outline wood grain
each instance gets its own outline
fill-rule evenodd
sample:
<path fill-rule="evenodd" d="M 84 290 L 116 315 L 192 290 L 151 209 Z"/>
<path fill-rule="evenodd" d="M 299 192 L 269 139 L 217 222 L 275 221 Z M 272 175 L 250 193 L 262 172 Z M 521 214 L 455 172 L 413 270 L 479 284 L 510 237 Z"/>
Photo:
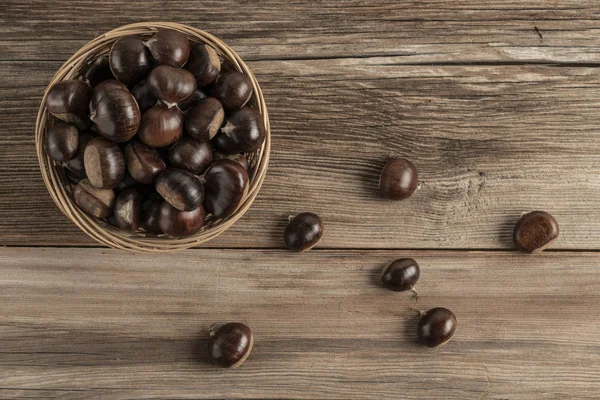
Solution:
<path fill-rule="evenodd" d="M 115 399 L 167 398 L 364 399 L 421 399 L 476 398 L 507 399 L 595 398 L 600 374 L 597 355 L 600 350 L 600 284 L 597 278 L 600 253 L 566 253 L 532 256 L 493 252 L 314 251 L 298 256 L 282 251 L 195 250 L 171 255 L 135 256 L 101 249 L 1 249 L 0 254 L 0 397 L 110 398 Z M 432 350 L 416 345 L 416 318 L 410 293 L 394 293 L 380 287 L 377 280 L 383 264 L 399 256 L 414 256 L 421 264 L 418 307 L 446 306 L 454 311 L 460 324 L 453 340 L 442 348 Z M 210 366 L 206 357 L 206 334 L 212 322 L 244 321 L 254 330 L 256 345 L 248 361 L 239 370 L 227 371 Z"/>
<path fill-rule="evenodd" d="M 143 2 L 60 0 L 37 2 L 32 6 L 31 0 L 3 0 L 0 18 L 0 60 L 65 60 L 78 48 L 98 34 L 127 23 L 162 20 L 189 24 L 216 34 L 229 43 L 247 60 L 272 59 L 324 58 L 358 56 L 401 56 L 398 62 L 407 63 L 484 62 L 493 61 L 588 63 L 600 63 L 600 44 L 598 40 L 600 7 L 595 0 L 541 0 L 525 3 L 519 0 L 453 0 L 390 1 L 386 0 L 328 0 L 313 2 L 298 0 L 217 0 L 206 1 L 172 0 L 168 2 L 153 0 Z"/>
<path fill-rule="evenodd" d="M 560 249 L 600 249 L 600 222 L 600 142 L 598 138 L 600 96 L 600 81 L 596 68 L 533 66 L 402 66 L 400 56 L 364 59 L 265 61 L 250 63 L 264 90 L 272 121 L 273 153 L 266 181 L 251 210 L 229 231 L 208 245 L 212 247 L 282 247 L 282 233 L 288 215 L 303 211 L 317 211 L 325 220 L 325 236 L 319 246 L 330 248 L 440 248 L 511 249 L 511 230 L 521 213 L 540 208 L 555 215 L 561 227 L 561 238 L 553 247 Z M 66 245 L 93 244 L 55 209 L 42 183 L 34 153 L 33 135 L 35 116 L 43 89 L 60 63 L 52 62 L 0 62 L 0 126 L 4 134 L 0 138 L 0 243 L 16 245 Z M 391 156 L 408 156 L 420 171 L 421 187 L 412 198 L 402 202 L 384 202 L 377 194 L 378 173 Z"/>

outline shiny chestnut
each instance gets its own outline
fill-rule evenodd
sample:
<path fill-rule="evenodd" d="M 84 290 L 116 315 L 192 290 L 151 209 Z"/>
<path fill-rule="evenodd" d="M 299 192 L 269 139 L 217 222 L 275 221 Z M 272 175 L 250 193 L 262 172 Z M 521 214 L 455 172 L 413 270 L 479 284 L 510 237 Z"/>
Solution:
<path fill-rule="evenodd" d="M 95 123 L 97 131 L 102 136 L 112 141 L 121 143 L 130 140 L 136 133 L 140 126 L 141 116 L 139 108 L 135 99 L 130 93 L 124 90 L 110 90 L 112 91 L 103 92 L 96 104 L 90 115 L 91 120 Z"/>
<path fill-rule="evenodd" d="M 120 38 L 115 42 L 110 51 L 109 60 L 110 67 L 115 77 L 120 81 L 126 84 L 132 86 L 145 79 L 152 69 L 153 65 L 153 59 L 147 47 L 143 45 L 143 40 L 134 35 L 131 35 Z"/>
<path fill-rule="evenodd" d="M 418 264 L 413 258 L 405 258 L 401 259 L 398 259 L 390 263 L 384 267 L 381 278 L 384 286 L 391 290 L 399 292 L 408 290 L 412 290 L 414 286 L 417 282 L 420 276 L 420 269 Z"/>
<path fill-rule="evenodd" d="M 519 250 L 529 253 L 538 253 L 545 249 L 558 239 L 559 235 L 559 226 L 557 221 L 553 216 L 546 212 L 542 211 L 533 211 L 522 216 L 515 226 L 513 234 L 513 239 L 516 246 Z"/>
<path fill-rule="evenodd" d="M 143 44 L 148 47 L 154 60 L 161 65 L 167 65 L 176 68 L 181 68 L 188 60 L 190 53 L 190 43 L 188 39 L 183 33 L 170 29 L 160 30 Z"/>
<path fill-rule="evenodd" d="M 402 158 L 397 158 L 389 161 L 384 167 L 380 175 L 380 179 L 379 183 L 381 195 L 385 198 L 393 200 L 402 200 L 410 197 L 417 188 L 418 184 L 418 177 L 417 170 L 413 163 L 406 159 Z"/>
<path fill-rule="evenodd" d="M 226 123 L 212 141 L 217 150 L 226 154 L 246 153 L 258 150 L 262 145 L 266 137 L 265 128 L 260 114 L 252 108 L 244 107 L 229 117 Z"/>
<path fill-rule="evenodd" d="M 88 179 L 82 179 L 75 187 L 73 193 L 73 197 L 76 203 L 83 211 L 92 216 L 98 218 L 104 218 L 111 215 L 115 199 L 115 192 L 111 189 L 100 189 L 91 184 Z"/>
<path fill-rule="evenodd" d="M 185 114 L 185 125 L 187 133 L 193 138 L 199 141 L 210 141 L 217 133 L 223 124 L 225 116 L 224 110 L 220 102 L 216 99 L 211 97 L 207 97 L 194 104 Z"/>
<path fill-rule="evenodd" d="M 288 249 L 298 252 L 308 250 L 315 246 L 322 237 L 324 232 L 324 225 L 322 220 L 317 214 L 309 212 L 303 212 L 292 218 L 288 224 L 284 232 L 284 240 Z"/>
<path fill-rule="evenodd" d="M 170 107 L 173 107 L 193 94 L 197 87 L 196 81 L 193 76 L 189 71 L 172 67 L 165 65 L 160 65 L 152 70 L 147 79 L 147 83 L 151 94 L 162 101 Z"/>
<path fill-rule="evenodd" d="M 183 116 L 181 112 L 178 108 L 168 108 L 166 105 L 158 104 L 148 110 L 143 115 L 138 134 L 139 139 L 148 146 L 155 147 L 163 147 L 171 145 L 179 139 L 183 133 Z"/>
<path fill-rule="evenodd" d="M 197 82 L 198 87 L 204 87 L 214 82 L 219 75 L 221 68 L 221 63 L 218 54 L 211 46 L 204 44 L 198 44 L 192 47 L 188 63 L 186 67 L 194 76 Z"/>
<path fill-rule="evenodd" d="M 110 55 L 106 54 L 102 56 L 97 58 L 85 67 L 84 71 L 82 73 L 82 77 L 91 87 L 95 87 L 97 85 L 101 82 L 106 80 L 115 79 L 110 68 L 109 60 L 109 56 Z"/>
<path fill-rule="evenodd" d="M 87 128 L 89 124 L 89 105 L 92 94 L 92 88 L 85 82 L 77 80 L 66 80 L 55 83 L 49 90 L 46 99 L 46 105 L 49 112 L 59 119 L 74 125 L 79 129 L 83 130 Z"/>
<path fill-rule="evenodd" d="M 200 181 L 194 175 L 187 171 L 180 169 L 171 168 L 166 170 L 157 177 L 155 184 L 156 190 L 167 202 L 180 211 L 190 211 L 195 209 L 202 204 L 204 193 L 204 189 Z"/>
<path fill-rule="evenodd" d="M 156 192 L 146 197 L 142 204 L 141 213 L 140 227 L 145 231 L 149 233 L 156 234 L 162 234 L 163 232 L 160 228 L 159 223 L 159 219 L 161 207 L 164 201 Z"/>
<path fill-rule="evenodd" d="M 253 335 L 251 329 L 246 325 L 242 323 L 227 323 L 222 326 L 215 332 L 211 332 L 211 338 L 209 344 L 209 352 L 212 362 L 217 365 L 226 368 L 235 368 L 241 366 L 246 360 L 251 352 L 253 345 Z"/>
<path fill-rule="evenodd" d="M 139 226 L 141 209 L 141 194 L 134 188 L 129 188 L 122 191 L 118 196 L 115 201 L 113 214 L 117 227 L 126 232 L 131 233 L 135 232 Z"/>
<path fill-rule="evenodd" d="M 457 320 L 455 315 L 448 309 L 442 307 L 438 307 L 430 310 L 422 315 L 418 323 L 417 330 L 419 342 L 424 345 L 432 348 L 446 344 L 454 335 L 457 327 Z"/>
<path fill-rule="evenodd" d="M 157 176 L 166 169 L 166 165 L 155 148 L 148 146 L 137 140 L 131 140 L 124 149 L 124 153 L 127 165 L 127 169 L 134 180 L 143 184 L 152 184 Z"/>
<path fill-rule="evenodd" d="M 84 153 L 88 143 L 95 137 L 91 132 L 83 132 L 78 135 L 78 144 L 77 151 L 71 159 L 66 162 L 66 167 L 78 177 L 80 178 L 84 178 L 86 177 L 84 161 Z"/>
<path fill-rule="evenodd" d="M 131 91 L 131 94 L 134 96 L 142 114 L 147 110 L 156 105 L 158 100 L 151 94 L 147 81 L 144 80 L 136 85 Z"/>
<path fill-rule="evenodd" d="M 181 211 L 171 206 L 168 202 L 164 202 L 161 207 L 158 222 L 159 229 L 166 234 L 172 237 L 185 237 L 196 233 L 200 231 L 204 223 L 205 216 L 205 211 L 202 205 L 195 209 L 190 211 Z"/>
<path fill-rule="evenodd" d="M 249 179 L 247 171 L 237 162 L 226 159 L 222 159 L 214 162 L 205 173 L 204 178 L 204 187 L 205 191 L 204 204 L 207 212 L 218 218 L 225 218 L 233 214 L 238 208 L 247 195 L 249 183 Z"/>
<path fill-rule="evenodd" d="M 211 92 L 211 96 L 217 98 L 222 104 L 226 111 L 230 111 L 239 109 L 246 105 L 251 98 L 253 93 L 253 87 L 250 78 L 246 75 L 237 71 L 232 71 L 220 75 L 213 84 Z"/>
<path fill-rule="evenodd" d="M 94 88 L 92 96 L 90 102 L 90 113 L 95 114 L 98 103 L 105 94 L 113 90 L 123 90 L 128 92 L 127 86 L 120 82 L 114 79 L 110 79 L 104 81 L 100 83 Z"/>
<path fill-rule="evenodd" d="M 173 167 L 184 169 L 194 174 L 199 175 L 201 174 L 209 167 L 213 160 L 212 148 L 209 142 L 199 142 L 187 137 L 183 137 L 169 149 L 168 158 L 170 165 Z"/>
<path fill-rule="evenodd" d="M 77 151 L 79 134 L 77 128 L 73 125 L 61 122 L 52 127 L 48 128 L 46 135 L 46 149 L 49 156 L 54 160 L 59 162 L 68 160 L 74 157 Z"/>
<path fill-rule="evenodd" d="M 103 138 L 95 138 L 87 144 L 84 154 L 84 163 L 86 174 L 91 184 L 99 188 L 114 188 L 122 181 L 125 171 L 125 160 L 120 148 L 117 144 Z"/>

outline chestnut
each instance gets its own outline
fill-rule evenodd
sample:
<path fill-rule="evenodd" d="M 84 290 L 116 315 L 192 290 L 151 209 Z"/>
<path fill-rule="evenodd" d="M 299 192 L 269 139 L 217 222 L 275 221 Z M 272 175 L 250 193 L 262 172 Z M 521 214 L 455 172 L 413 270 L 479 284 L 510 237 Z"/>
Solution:
<path fill-rule="evenodd" d="M 147 81 L 151 94 L 162 101 L 169 106 L 169 108 L 173 107 L 193 94 L 197 87 L 196 81 L 193 76 L 189 71 L 172 67 L 165 65 L 160 65 L 152 70 L 148 76 Z"/>
<path fill-rule="evenodd" d="M 252 82 L 248 76 L 238 71 L 232 71 L 220 75 L 213 84 L 211 92 L 211 96 L 217 98 L 222 104 L 226 111 L 230 111 L 240 109 L 251 99 L 253 92 Z"/>
<path fill-rule="evenodd" d="M 265 128 L 260 114 L 256 111 L 246 106 L 229 117 L 227 122 L 213 140 L 213 144 L 217 150 L 226 154 L 243 153 L 252 152 L 260 149 L 265 139 Z"/>
<path fill-rule="evenodd" d="M 206 44 L 198 44 L 192 47 L 186 68 L 193 74 L 197 82 L 198 87 L 204 87 L 214 82 L 217 78 L 221 69 L 221 63 L 218 55 L 212 47 Z"/>
<path fill-rule="evenodd" d="M 153 194 L 147 197 L 142 204 L 141 210 L 141 214 L 140 227 L 145 231 L 149 233 L 156 234 L 162 234 L 163 232 L 160 228 L 159 224 L 159 220 L 160 212 L 163 201 L 161 197 L 157 193 L 153 193 Z"/>
<path fill-rule="evenodd" d="M 211 165 L 213 158 L 211 145 L 207 142 L 199 142 L 187 137 L 183 137 L 170 148 L 168 155 L 169 162 L 171 166 L 184 169 L 197 175 L 201 174 Z"/>
<path fill-rule="evenodd" d="M 402 200 L 410 197 L 417 188 L 418 182 L 418 177 L 416 168 L 413 163 L 406 159 L 402 158 L 397 158 L 389 161 L 384 167 L 380 175 L 379 184 L 381 195 L 385 198 L 393 200 Z"/>
<path fill-rule="evenodd" d="M 79 133 L 76 127 L 73 125 L 61 122 L 52 127 L 48 128 L 46 135 L 46 147 L 48 155 L 55 161 L 65 161 L 74 157 L 77 151 L 78 145 L 78 139 Z"/>
<path fill-rule="evenodd" d="M 125 169 L 125 160 L 120 148 L 117 144 L 103 138 L 95 138 L 87 144 L 84 154 L 84 163 L 86 175 L 91 184 L 99 188 L 115 188 L 124 177 Z"/>
<path fill-rule="evenodd" d="M 211 97 L 207 97 L 194 104 L 187 112 L 185 116 L 185 125 L 187 133 L 193 138 L 199 141 L 209 141 L 217 134 L 223 123 L 225 115 L 224 110 L 220 102 L 216 99 Z"/>
<path fill-rule="evenodd" d="M 96 109 L 99 101 L 105 94 L 113 90 L 120 90 L 129 91 L 126 85 L 118 81 L 113 79 L 109 79 L 104 81 L 100 83 L 94 88 L 90 103 L 90 113 L 92 114 L 96 113 Z"/>
<path fill-rule="evenodd" d="M 204 187 L 205 191 L 204 204 L 207 212 L 218 218 L 225 218 L 233 214 L 238 208 L 247 195 L 249 183 L 249 178 L 246 170 L 237 162 L 226 159 L 222 159 L 214 162 L 205 173 L 204 178 Z"/>
<path fill-rule="evenodd" d="M 533 211 L 522 216 L 517 223 L 514 229 L 513 235 L 514 243 L 519 250 L 529 253 L 536 253 L 541 252 L 553 243 L 559 236 L 559 227 L 558 223 L 554 217 L 548 213 L 543 211 Z"/>
<path fill-rule="evenodd" d="M 182 112 L 186 112 L 188 110 L 195 104 L 199 101 L 207 97 L 205 93 L 201 90 L 200 89 L 196 89 L 189 97 L 182 101 L 178 103 L 178 107 Z"/>
<path fill-rule="evenodd" d="M 297 215 L 291 219 L 284 232 L 284 240 L 288 249 L 298 252 L 308 250 L 315 246 L 322 237 L 324 232 L 324 225 L 321 219 L 317 214 L 309 212 L 304 212 Z"/>
<path fill-rule="evenodd" d="M 204 195 L 204 188 L 198 179 L 192 174 L 186 170 L 172 168 L 163 172 L 157 177 L 155 185 L 157 191 L 167 202 L 180 211 L 190 211 L 196 209 L 202 202 Z"/>
<path fill-rule="evenodd" d="M 418 264 L 413 258 L 404 258 L 402 259 L 398 259 L 390 263 L 384 267 L 381 278 L 384 286 L 391 290 L 399 292 L 410 290 L 412 290 L 419 278 L 420 274 L 420 269 Z"/>
<path fill-rule="evenodd" d="M 144 46 L 142 39 L 134 35 L 130 35 L 121 38 L 115 42 L 111 49 L 109 57 L 109 64 L 114 76 L 120 81 L 128 85 L 132 86 L 145 79 L 152 69 L 153 65 L 153 61 L 148 48 Z"/>
<path fill-rule="evenodd" d="M 134 139 L 133 141 L 129 142 L 125 148 L 124 153 L 127 165 L 127 169 L 133 178 L 135 180 L 143 184 L 152 184 L 157 176 L 166 169 L 166 165 L 155 148 L 150 147 Z"/>
<path fill-rule="evenodd" d="M 181 112 L 177 107 L 169 108 L 162 104 L 158 104 L 148 110 L 143 114 L 141 124 L 138 132 L 138 136 L 141 141 L 147 145 L 153 147 L 163 147 L 171 145 L 179 139 L 183 133 L 183 116 Z"/>
<path fill-rule="evenodd" d="M 104 137 L 115 142 L 125 142 L 131 139 L 136 133 L 140 125 L 141 117 L 139 108 L 135 99 L 130 93 L 124 90 L 111 90 L 103 93 L 95 105 L 95 109 L 91 111 L 90 118 L 95 124 L 99 134 Z"/>
<path fill-rule="evenodd" d="M 190 211 L 181 211 L 171 206 L 168 202 L 164 202 L 161 207 L 158 222 L 159 229 L 166 234 L 173 237 L 185 237 L 199 232 L 204 223 L 205 216 L 205 211 L 202 205 L 195 209 Z"/>
<path fill-rule="evenodd" d="M 422 315 L 418 323 L 417 331 L 419 340 L 420 343 L 431 348 L 446 344 L 453 336 L 457 327 L 457 320 L 454 314 L 448 309 L 441 307 L 437 307 L 432 309 L 431 309 Z"/>
<path fill-rule="evenodd" d="M 85 178 L 86 176 L 84 162 L 84 153 L 88 143 L 95 137 L 91 132 L 85 132 L 78 135 L 78 147 L 76 152 L 72 158 L 66 162 L 66 167 L 76 175 L 81 178 Z"/>
<path fill-rule="evenodd" d="M 76 186 L 73 192 L 73 196 L 76 203 L 83 211 L 92 216 L 98 218 L 104 218 L 110 215 L 112 211 L 115 198 L 115 192 L 111 189 L 100 189 L 91 184 L 88 179 L 82 179 Z"/>
<path fill-rule="evenodd" d="M 180 68 L 187 62 L 190 55 L 190 43 L 188 39 L 183 33 L 169 29 L 168 29 L 158 31 L 158 32 L 143 44 L 150 49 L 152 57 L 161 65 L 167 65 L 176 68 Z"/>
<path fill-rule="evenodd" d="M 227 155 L 220 153 L 214 153 L 213 155 L 215 159 L 228 159 L 239 163 L 242 167 L 248 171 L 249 165 L 248 161 L 245 155 L 243 154 L 237 154 Z"/>
<path fill-rule="evenodd" d="M 141 202 L 141 194 L 134 188 L 129 188 L 121 192 L 116 199 L 113 212 L 115 220 L 116 226 L 125 232 L 132 233 L 136 231 L 140 222 Z"/>
<path fill-rule="evenodd" d="M 94 61 L 87 65 L 82 74 L 82 78 L 93 88 L 101 82 L 106 80 L 115 79 L 110 68 L 109 59 L 109 53 L 99 57 L 94 60 Z"/>
<path fill-rule="evenodd" d="M 146 80 L 144 80 L 136 85 L 131 91 L 132 94 L 137 102 L 139 107 L 142 114 L 147 110 L 152 107 L 156 104 L 158 100 L 150 93 L 150 90 Z"/>
<path fill-rule="evenodd" d="M 47 94 L 46 105 L 49 112 L 59 119 L 72 124 L 82 130 L 86 129 L 89 123 L 89 105 L 92 94 L 92 89 L 87 83 L 77 80 L 66 80 L 58 82 L 51 87 Z"/>
<path fill-rule="evenodd" d="M 210 357 L 213 363 L 219 366 L 227 368 L 235 368 L 241 366 L 247 359 L 253 347 L 253 335 L 249 327 L 242 323 L 227 323 L 222 326 L 215 332 L 211 332 L 211 338 L 209 344 L 209 351 Z"/>

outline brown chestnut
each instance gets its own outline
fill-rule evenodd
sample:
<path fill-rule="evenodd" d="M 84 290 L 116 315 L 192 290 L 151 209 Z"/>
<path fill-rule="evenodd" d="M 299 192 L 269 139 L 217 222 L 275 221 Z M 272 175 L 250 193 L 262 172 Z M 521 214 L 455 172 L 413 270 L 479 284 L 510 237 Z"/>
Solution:
<path fill-rule="evenodd" d="M 89 124 L 89 105 L 92 94 L 92 89 L 86 82 L 77 80 L 65 80 L 55 84 L 48 90 L 46 101 L 46 105 L 49 112 L 59 119 L 74 125 L 79 129 L 83 130 L 87 128 Z"/>
<path fill-rule="evenodd" d="M 115 42 L 110 52 L 109 59 L 110 67 L 115 77 L 120 81 L 130 86 L 134 85 L 145 79 L 152 69 L 153 65 L 153 61 L 148 48 L 144 46 L 142 39 L 133 35 L 129 35 L 121 38 Z"/>
<path fill-rule="evenodd" d="M 185 237 L 199 232 L 204 223 L 205 215 L 205 211 L 202 205 L 195 209 L 190 211 L 180 211 L 173 207 L 168 202 L 164 202 L 161 207 L 158 222 L 160 230 L 166 234 L 173 237 Z"/>
<path fill-rule="evenodd" d="M 110 79 L 104 81 L 100 83 L 94 88 L 90 103 L 90 113 L 95 114 L 98 103 L 103 96 L 107 93 L 113 90 L 120 90 L 129 91 L 126 85 L 114 79 Z"/>
<path fill-rule="evenodd" d="M 402 158 L 397 158 L 389 161 L 384 167 L 380 175 L 380 179 L 379 183 L 381 195 L 385 198 L 393 200 L 401 200 L 410 197 L 417 188 L 418 184 L 418 176 L 416 168 L 413 163 L 406 159 Z"/>
<path fill-rule="evenodd" d="M 402 259 L 398 259 L 386 265 L 383 270 L 381 278 L 384 286 L 391 290 L 399 292 L 410 290 L 412 290 L 419 278 L 420 274 L 420 269 L 418 264 L 413 258 L 404 258 Z"/>
<path fill-rule="evenodd" d="M 211 332 L 211 338 L 209 344 L 209 352 L 212 362 L 217 365 L 226 368 L 235 368 L 241 366 L 247 359 L 253 347 L 253 335 L 249 327 L 242 323 L 227 323 L 222 326 L 215 332 Z"/>
<path fill-rule="evenodd" d="M 239 163 L 244 169 L 248 170 L 249 166 L 248 161 L 245 155 L 243 154 L 237 154 L 227 155 L 220 153 L 214 153 L 213 156 L 216 159 L 228 159 Z"/>
<path fill-rule="evenodd" d="M 159 225 L 159 219 L 161 207 L 164 201 L 162 199 L 156 192 L 146 198 L 142 204 L 141 212 L 141 216 L 140 227 L 145 231 L 149 233 L 156 234 L 161 234 L 163 233 Z"/>
<path fill-rule="evenodd" d="M 211 165 L 213 158 L 211 145 L 207 142 L 199 142 L 187 137 L 183 137 L 170 148 L 168 155 L 169 162 L 172 167 L 184 169 L 197 175 L 201 174 Z"/>
<path fill-rule="evenodd" d="M 95 124 L 99 134 L 104 137 L 115 142 L 125 142 L 131 139 L 136 133 L 140 125 L 141 117 L 139 108 L 135 99 L 129 92 L 122 90 L 113 90 L 103 93 L 96 104 L 95 109 L 91 111 L 90 118 Z"/>
<path fill-rule="evenodd" d="M 158 100 L 151 94 L 147 81 L 144 80 L 136 85 L 131 91 L 132 94 L 136 100 L 142 114 L 147 110 L 152 107 L 156 104 Z"/>
<path fill-rule="evenodd" d="M 240 109 L 248 103 L 252 96 L 253 92 L 252 82 L 248 76 L 238 71 L 232 71 L 221 75 L 217 78 L 212 87 L 211 96 L 217 98 L 222 104 L 225 110 L 230 111 Z"/>
<path fill-rule="evenodd" d="M 559 227 L 558 223 L 554 217 L 548 213 L 543 211 L 533 211 L 522 216 L 514 228 L 513 239 L 516 246 L 519 250 L 529 253 L 537 253 L 544 250 L 559 238 Z"/>
<path fill-rule="evenodd" d="M 193 94 L 197 87 L 196 81 L 193 76 L 189 71 L 172 67 L 165 65 L 160 65 L 152 70 L 147 79 L 147 83 L 151 94 L 162 101 L 169 106 L 169 108 L 176 106 L 180 102 L 188 98 Z"/>
<path fill-rule="evenodd" d="M 256 111 L 248 107 L 245 107 L 231 115 L 225 125 L 213 139 L 213 144 L 217 150 L 226 154 L 243 153 L 252 152 L 260 149 L 265 139 L 265 128 L 260 114 Z"/>
<path fill-rule="evenodd" d="M 216 99 L 211 97 L 207 97 L 194 104 L 187 112 L 185 116 L 185 124 L 186 130 L 191 137 L 199 141 L 209 141 L 217 134 L 223 123 L 225 115 L 224 110 L 220 102 Z"/>
<path fill-rule="evenodd" d="M 95 138 L 87 144 L 84 154 L 84 163 L 86 174 L 91 184 L 99 188 L 115 188 L 124 177 L 125 169 L 125 160 L 120 148 L 117 144 L 103 138 Z"/>
<path fill-rule="evenodd" d="M 141 203 L 141 194 L 134 188 L 129 188 L 121 192 L 116 199 L 113 212 L 117 227 L 126 232 L 131 233 L 135 232 L 137 229 L 140 221 Z"/>
<path fill-rule="evenodd" d="M 138 136 L 141 141 L 147 145 L 153 147 L 163 147 L 171 145 L 179 139 L 183 133 L 183 116 L 181 112 L 177 107 L 169 108 L 162 104 L 158 104 L 148 110 L 143 114 L 141 124 L 138 132 Z"/>
<path fill-rule="evenodd" d="M 143 44 L 148 47 L 154 59 L 161 65 L 167 65 L 176 68 L 180 68 L 187 62 L 190 55 L 190 43 L 188 39 L 183 33 L 169 29 L 165 29 L 158 32 Z"/>
<path fill-rule="evenodd" d="M 88 143 L 95 137 L 91 132 L 83 132 L 78 135 L 78 146 L 77 150 L 75 154 L 71 159 L 66 162 L 66 167 L 71 171 L 77 176 L 81 178 L 85 178 L 86 177 L 84 161 L 84 153 Z"/>
<path fill-rule="evenodd" d="M 308 250 L 315 246 L 322 237 L 324 232 L 324 225 L 322 220 L 317 214 L 309 212 L 304 212 L 297 215 L 291 219 L 284 232 L 284 240 L 288 249 L 298 252 Z"/>
<path fill-rule="evenodd" d="M 205 44 L 196 44 L 191 50 L 188 63 L 186 67 L 194 76 L 197 82 L 198 87 L 204 87 L 214 82 L 217 78 L 221 69 L 221 63 L 218 55 L 214 49 L 210 46 Z"/>
<path fill-rule="evenodd" d="M 52 127 L 48 128 L 46 135 L 46 149 L 49 156 L 56 161 L 63 161 L 68 160 L 74 157 L 77 151 L 79 133 L 76 127 L 73 125 L 61 122 Z"/>
<path fill-rule="evenodd" d="M 226 159 L 216 161 L 209 167 L 204 176 L 205 181 L 204 186 L 205 191 L 204 204 L 207 212 L 218 218 L 225 218 L 233 214 L 238 208 L 247 195 L 249 183 L 249 179 L 247 171 L 237 162 Z"/>
<path fill-rule="evenodd" d="M 453 336 L 457 327 L 457 320 L 454 314 L 448 309 L 442 307 L 438 307 L 430 310 L 423 314 L 419 320 L 417 330 L 419 341 L 422 344 L 429 347 L 436 347 L 446 344 Z"/>
<path fill-rule="evenodd" d="M 157 192 L 171 205 L 181 211 L 190 211 L 195 209 L 202 203 L 204 195 L 204 190 L 200 181 L 192 174 L 186 170 L 172 168 L 165 171 L 158 176 L 155 184 Z"/>
<path fill-rule="evenodd" d="M 127 165 L 127 169 L 135 181 L 145 184 L 152 184 L 157 176 L 166 169 L 166 165 L 155 148 L 150 147 L 136 140 L 133 140 L 126 145 L 124 152 Z"/>
<path fill-rule="evenodd" d="M 92 216 L 98 218 L 105 218 L 111 214 L 116 195 L 112 189 L 101 189 L 94 186 L 90 183 L 88 179 L 83 179 L 78 183 L 73 192 L 73 196 L 76 203 L 83 211 Z"/>
<path fill-rule="evenodd" d="M 207 97 L 205 93 L 201 90 L 200 89 L 196 89 L 189 97 L 182 101 L 178 103 L 178 107 L 182 112 L 186 112 L 188 110 L 199 101 Z"/>
<path fill-rule="evenodd" d="M 99 57 L 94 60 L 94 61 L 87 65 L 82 74 L 82 78 L 89 83 L 90 87 L 94 87 L 101 82 L 106 80 L 115 79 L 110 68 L 109 59 L 109 53 Z"/>

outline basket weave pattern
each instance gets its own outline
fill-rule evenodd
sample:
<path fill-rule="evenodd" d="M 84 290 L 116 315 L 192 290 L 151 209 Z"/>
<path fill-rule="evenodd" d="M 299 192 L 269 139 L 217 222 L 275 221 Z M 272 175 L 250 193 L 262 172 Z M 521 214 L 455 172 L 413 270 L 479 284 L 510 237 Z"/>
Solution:
<path fill-rule="evenodd" d="M 58 70 L 46 89 L 37 117 L 35 134 L 36 150 L 44 182 L 52 198 L 60 210 L 83 231 L 97 241 L 112 248 L 140 252 L 166 252 L 189 248 L 211 240 L 229 228 L 248 210 L 255 198 L 265 178 L 270 152 L 270 128 L 268 115 L 264 99 L 259 85 L 251 71 L 235 52 L 219 39 L 203 31 L 181 24 L 162 22 L 146 22 L 123 26 L 99 36 L 82 47 Z M 171 238 L 164 235 L 157 236 L 140 232 L 128 234 L 103 221 L 94 219 L 83 212 L 73 201 L 71 188 L 62 167 L 47 156 L 44 143 L 47 126 L 53 120 L 46 109 L 46 99 L 49 88 L 57 82 L 69 79 L 77 79 L 85 66 L 99 56 L 109 52 L 114 42 L 123 36 L 134 35 L 149 37 L 160 29 L 172 29 L 183 33 L 193 42 L 203 42 L 213 47 L 222 58 L 228 61 L 231 66 L 249 76 L 253 85 L 253 96 L 249 104 L 261 113 L 266 130 L 266 139 L 260 150 L 247 155 L 250 180 L 248 194 L 234 214 L 224 219 L 210 218 L 199 233 L 185 238 Z"/>

